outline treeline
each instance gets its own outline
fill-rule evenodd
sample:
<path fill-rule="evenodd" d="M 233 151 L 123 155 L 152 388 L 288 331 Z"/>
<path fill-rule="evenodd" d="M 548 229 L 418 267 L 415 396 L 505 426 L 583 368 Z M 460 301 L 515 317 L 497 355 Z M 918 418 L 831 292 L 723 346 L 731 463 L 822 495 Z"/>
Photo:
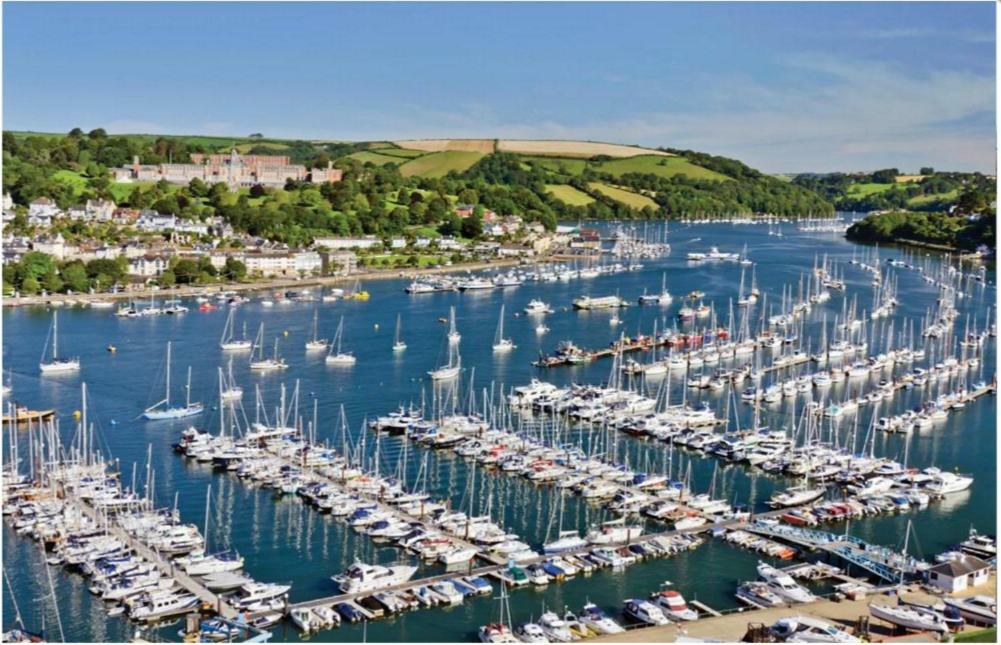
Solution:
<path fill-rule="evenodd" d="M 852 225 L 847 231 L 846 237 L 858 241 L 881 242 L 912 241 L 929 243 L 964 250 L 974 250 L 983 245 L 991 249 L 996 249 L 996 235 L 994 217 L 989 215 L 971 218 L 941 213 L 912 213 L 895 211 L 870 215 Z"/>
<path fill-rule="evenodd" d="M 985 212 L 993 201 L 996 188 L 996 181 L 980 173 L 936 172 L 932 167 L 921 168 L 922 180 L 897 183 L 899 172 L 895 167 L 861 175 L 840 173 L 820 174 L 801 174 L 793 178 L 793 183 L 820 194 L 840 210 L 865 212 L 903 209 L 927 212 L 946 211 L 954 207 L 964 214 Z M 889 184 L 887 188 L 878 191 L 853 194 L 851 187 L 862 184 Z"/>

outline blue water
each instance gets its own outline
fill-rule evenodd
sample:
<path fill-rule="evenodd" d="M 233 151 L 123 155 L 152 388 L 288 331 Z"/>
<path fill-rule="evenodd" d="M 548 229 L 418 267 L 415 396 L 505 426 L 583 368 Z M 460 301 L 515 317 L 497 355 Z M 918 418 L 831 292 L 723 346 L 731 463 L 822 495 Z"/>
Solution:
<path fill-rule="evenodd" d="M 269 346 L 275 335 L 290 369 L 281 374 L 251 374 L 245 357 L 235 357 L 232 370 L 244 390 L 244 408 L 253 417 L 253 387 L 258 384 L 270 415 L 278 404 L 279 387 L 300 384 L 300 413 L 308 420 L 317 401 L 320 439 L 357 446 L 366 432 L 363 423 L 400 405 L 438 397 L 424 373 L 446 359 L 445 328 L 438 320 L 455 304 L 465 370 L 457 396 L 465 402 L 472 377 L 479 406 L 484 388 L 500 392 L 536 376 L 558 383 L 607 381 L 611 361 L 541 371 L 529 363 L 565 338 L 585 347 L 601 347 L 625 334 L 673 326 L 683 293 L 700 288 L 724 325 L 730 300 L 736 300 L 741 268 L 735 264 L 690 265 L 683 254 L 714 245 L 737 253 L 746 243 L 756 267 L 758 285 L 777 309 L 783 286 L 795 286 L 820 254 L 838 262 L 848 284 L 844 299 L 857 295 L 860 310 L 872 307 L 871 275 L 847 263 L 854 252 L 873 251 L 830 234 L 786 232 L 784 238 L 769 236 L 765 226 L 712 224 L 671 228 L 672 255 L 644 262 L 643 270 L 565 283 L 530 283 L 516 289 L 408 296 L 401 280 L 369 281 L 370 301 L 262 306 L 257 300 L 236 310 L 237 327 L 245 322 L 251 335 L 263 321 Z M 82 358 L 80 375 L 40 378 L 37 365 L 51 320 L 51 311 L 38 307 L 3 311 L 3 368 L 11 371 L 15 400 L 35 408 L 56 408 L 66 439 L 74 433 L 73 411 L 81 409 L 80 382 L 89 385 L 89 409 L 102 449 L 119 461 L 126 482 L 135 463 L 142 481 L 148 449 L 156 472 L 156 498 L 161 505 L 177 504 L 187 522 L 203 523 L 207 487 L 211 484 L 210 543 L 235 547 L 246 559 L 246 571 L 259 580 L 291 583 L 293 601 L 335 593 L 330 577 L 355 560 L 390 562 L 407 557 L 398 549 L 377 544 L 292 499 L 279 497 L 175 456 L 170 447 L 186 424 L 139 420 L 142 409 L 162 397 L 165 344 L 174 341 L 173 397 L 182 398 L 187 366 L 192 366 L 192 398 L 206 402 L 207 412 L 191 421 L 207 431 L 219 428 L 214 402 L 218 368 L 226 363 L 217 345 L 227 311 L 136 319 L 117 319 L 110 312 L 69 307 L 60 311 L 60 351 Z M 854 522 L 851 532 L 878 543 L 900 546 L 908 518 L 917 530 L 911 552 L 928 557 L 965 537 L 970 525 L 993 532 L 996 522 L 995 399 L 986 397 L 949 416 L 948 422 L 909 438 L 908 464 L 958 469 L 977 477 L 972 489 L 924 511 Z M 687 595 L 719 609 L 736 606 L 732 594 L 737 581 L 753 577 L 758 556 L 712 540 L 695 551 L 671 559 L 646 561 L 620 573 L 604 572 L 546 588 L 514 591 L 509 602 L 516 621 L 539 615 L 543 606 L 578 608 L 588 599 L 615 611 L 625 597 L 648 594 L 668 579 Z M 560 493 L 516 478 L 477 474 L 473 500 L 469 499 L 470 464 L 445 451 L 433 454 L 411 446 L 406 467 L 412 481 L 426 457 L 430 492 L 458 507 L 487 511 L 535 547 L 544 542 Z M 485 597 L 452 609 L 424 610 L 368 625 L 367 639 L 387 641 L 468 640 L 497 613 L 497 602 Z M 26 624 L 37 629 L 44 620 L 52 635 L 56 618 L 38 545 L 3 528 L 4 568 Z M 122 640 L 131 628 L 119 619 L 108 619 L 80 576 L 51 568 L 59 611 L 67 640 Z M 568 306 L 578 295 L 619 295 L 632 301 L 645 290 L 658 292 L 663 272 L 676 301 L 669 307 L 631 307 L 619 313 L 622 326 L 609 325 L 610 312 L 573 312 Z M 760 509 L 774 487 L 789 483 L 739 466 L 718 467 L 717 492 Z M 913 320 L 916 329 L 938 294 L 912 270 L 889 269 L 898 281 L 899 306 L 892 317 L 878 324 L 876 338 L 883 338 L 888 321 Z M 359 356 L 354 368 L 332 368 L 304 352 L 318 306 L 321 335 L 332 337 L 340 316 L 344 316 L 344 347 Z M 665 445 L 618 436 L 615 440 L 619 461 L 658 471 L 667 467 Z M 959 304 L 958 333 L 967 314 L 982 322 L 996 295 L 992 270 L 986 286 L 975 285 Z M 692 465 L 694 489 L 707 490 L 717 462 L 675 450 L 673 471 Z M 583 527 L 606 518 L 603 511 L 568 496 L 563 523 Z M 829 325 L 842 310 L 842 295 L 810 312 L 805 330 L 816 349 L 825 311 Z M 545 318 L 551 332 L 537 337 L 535 320 L 516 314 L 533 298 L 542 298 L 558 311 Z M 518 349 L 496 356 L 491 348 L 501 302 L 507 306 L 506 333 Z M 398 469 L 402 444 L 398 438 L 382 438 L 379 465 L 383 473 Z M 674 378 L 671 401 L 707 399 L 722 414 L 724 396 L 684 390 L 682 379 Z M 901 458 L 906 437 L 878 434 L 875 453 Z M 763 423 L 785 427 L 792 415 L 791 401 L 764 410 Z M 314 635 L 320 641 L 362 640 L 360 625 Z M 390 350 L 398 311 L 408 349 L 396 355 Z M 993 338 L 987 342 L 983 377 L 989 381 L 996 369 Z M 912 391 L 894 401 L 895 411 L 916 405 L 926 394 Z M 337 423 L 341 405 L 348 419 L 348 437 L 343 437 Z M 4 616 L 13 616 L 12 594 L 4 588 Z M 741 426 L 751 423 L 749 406 L 738 403 Z M 278 627 L 276 639 L 297 639 L 295 630 Z M 900 249 L 879 249 L 881 260 L 903 255 Z M 368 455 L 375 455 L 375 436 L 364 437 Z M 439 565 L 422 566 L 421 575 L 441 572 Z M 921 255 L 921 262 L 939 263 L 941 257 Z M 869 410 L 863 407 L 860 426 L 867 427 Z M 844 395 L 844 385 L 831 389 L 836 398 Z M 850 429 L 843 422 L 838 430 L 844 439 Z M 109 342 L 117 346 L 117 354 L 104 351 Z M 586 442 L 586 432 L 571 436 Z"/>

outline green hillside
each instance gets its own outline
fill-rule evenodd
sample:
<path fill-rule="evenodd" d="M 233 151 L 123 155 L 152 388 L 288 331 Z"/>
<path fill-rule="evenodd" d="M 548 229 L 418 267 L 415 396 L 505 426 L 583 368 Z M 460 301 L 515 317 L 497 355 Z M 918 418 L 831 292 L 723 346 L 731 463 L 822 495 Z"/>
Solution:
<path fill-rule="evenodd" d="M 483 153 L 466 151 L 444 151 L 429 153 L 406 162 L 400 168 L 401 174 L 405 177 L 416 176 L 434 178 L 442 177 L 453 171 L 461 172 L 469 168 L 483 157 Z"/>
<path fill-rule="evenodd" d="M 582 191 L 569 185 L 555 184 L 547 184 L 545 187 L 547 193 L 552 195 L 559 200 L 564 203 L 571 206 L 586 206 L 594 202 L 594 198 Z"/>

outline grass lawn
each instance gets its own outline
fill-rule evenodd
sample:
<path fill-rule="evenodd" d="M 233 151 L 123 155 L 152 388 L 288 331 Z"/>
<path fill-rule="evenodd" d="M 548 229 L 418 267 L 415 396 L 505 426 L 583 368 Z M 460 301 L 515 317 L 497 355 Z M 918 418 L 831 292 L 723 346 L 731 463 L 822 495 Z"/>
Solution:
<path fill-rule="evenodd" d="M 408 232 L 417 237 L 422 237 L 431 239 L 435 239 L 441 237 L 441 235 L 434 226 L 424 225 L 422 226 L 410 226 L 406 228 Z"/>
<path fill-rule="evenodd" d="M 599 182 L 592 182 L 588 184 L 590 189 L 613 199 L 633 209 L 639 210 L 645 207 L 650 207 L 656 209 L 660 208 L 658 204 L 648 197 L 623 189 Z"/>
<path fill-rule="evenodd" d="M 597 166 L 601 171 L 609 173 L 617 177 L 629 173 L 638 173 L 653 174 L 663 177 L 671 177 L 677 175 L 682 175 L 696 179 L 728 180 L 729 178 L 721 174 L 694 164 L 682 157 L 667 157 L 651 155 L 641 155 L 637 156 L 603 162 Z"/>
<path fill-rule="evenodd" d="M 377 165 L 384 165 L 390 163 L 400 164 L 406 161 L 398 157 L 391 156 L 372 151 L 359 151 L 346 156 L 347 158 L 354 159 L 362 163 L 366 163 L 370 162 Z"/>
<path fill-rule="evenodd" d="M 406 177 L 415 176 L 434 178 L 444 177 L 449 171 L 465 171 L 483 157 L 485 153 L 469 151 L 444 151 L 427 154 L 404 163 L 400 168 L 402 175 Z"/>
<path fill-rule="evenodd" d="M 73 189 L 76 195 L 80 194 L 86 189 L 88 180 L 80 173 L 65 169 L 56 171 L 53 175 L 53 179 L 69 186 Z"/>
<path fill-rule="evenodd" d="M 524 156 L 525 160 L 552 172 L 567 175 L 579 176 L 583 172 L 587 165 L 587 161 L 583 159 L 555 157 Z"/>
<path fill-rule="evenodd" d="M 585 206 L 595 201 L 591 196 L 569 185 L 557 184 L 546 184 L 546 191 L 554 196 L 561 201 L 572 206 Z"/>
<path fill-rule="evenodd" d="M 283 143 L 261 142 L 254 142 L 250 143 L 245 143 L 237 145 L 236 148 L 239 153 L 244 154 L 248 153 L 255 148 L 264 148 L 277 153 L 289 149 L 288 145 Z"/>
<path fill-rule="evenodd" d="M 992 627 L 985 629 L 966 632 L 955 635 L 954 642 L 991 643 L 997 642 L 997 627 Z"/>
<path fill-rule="evenodd" d="M 389 267 L 414 268 L 407 262 L 411 256 L 402 254 L 385 253 L 361 256 L 365 258 L 367 267 L 380 268 Z M 422 268 L 439 264 L 443 264 L 449 260 L 451 256 L 445 255 L 436 255 L 420 254 L 418 257 L 418 267 Z M 403 263 L 397 264 L 398 261 Z"/>
<path fill-rule="evenodd" d="M 855 183 L 850 185 L 847 191 L 847 195 L 853 197 L 864 197 L 894 188 L 895 184 L 871 183 Z"/>
<path fill-rule="evenodd" d="M 908 205 L 914 206 L 939 201 L 949 201 L 956 200 L 960 194 L 958 188 L 944 193 L 938 193 L 926 195 L 921 195 L 913 197 L 908 200 Z"/>

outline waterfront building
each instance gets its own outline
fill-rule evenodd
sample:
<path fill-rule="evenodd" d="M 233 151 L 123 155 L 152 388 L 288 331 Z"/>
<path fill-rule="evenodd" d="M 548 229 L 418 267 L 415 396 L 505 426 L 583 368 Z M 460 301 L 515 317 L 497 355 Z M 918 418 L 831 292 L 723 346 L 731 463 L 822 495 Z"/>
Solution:
<path fill-rule="evenodd" d="M 991 565 L 977 557 L 967 555 L 943 562 L 929 568 L 927 574 L 929 584 L 948 593 L 958 593 L 970 588 L 979 586 L 987 582 L 991 571 Z"/>
<path fill-rule="evenodd" d="M 133 157 L 132 165 L 113 169 L 114 181 L 125 183 L 140 181 L 167 181 L 168 183 L 186 185 L 196 178 L 209 184 L 224 183 L 233 188 L 254 186 L 283 187 L 288 180 L 318 183 L 341 181 L 342 171 L 334 168 L 329 161 L 326 168 L 310 169 L 301 164 L 293 164 L 288 156 L 276 155 L 240 155 L 235 148 L 228 154 L 190 154 L 192 163 L 140 164 L 138 156 Z"/>

